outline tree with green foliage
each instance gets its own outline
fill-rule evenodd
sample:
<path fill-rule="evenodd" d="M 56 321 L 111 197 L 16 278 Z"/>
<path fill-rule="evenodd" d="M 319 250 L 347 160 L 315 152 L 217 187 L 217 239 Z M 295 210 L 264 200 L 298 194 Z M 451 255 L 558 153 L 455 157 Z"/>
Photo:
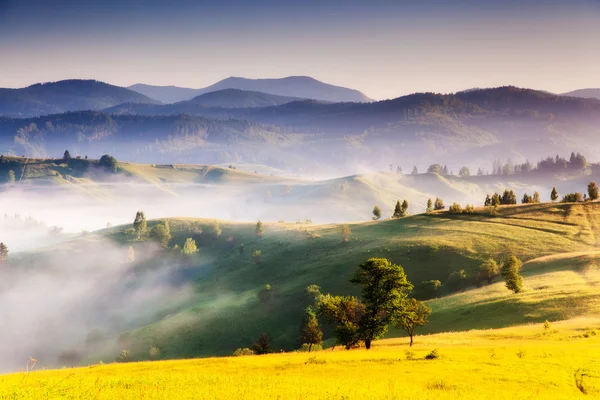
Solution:
<path fill-rule="evenodd" d="M 373 215 L 374 215 L 373 220 L 379 220 L 381 217 L 381 210 L 379 206 L 377 205 L 376 204 L 372 211 Z"/>
<path fill-rule="evenodd" d="M 150 237 L 160 243 L 162 247 L 167 248 L 169 247 L 169 243 L 171 239 L 170 229 L 169 225 L 168 220 L 164 220 L 163 222 L 155 225 L 150 231 Z"/>
<path fill-rule="evenodd" d="M 424 325 L 428 322 L 428 318 L 431 313 L 432 309 L 420 301 L 413 298 L 408 301 L 408 302 L 403 313 L 400 316 L 396 325 L 397 327 L 406 331 L 410 338 L 410 348 L 413 344 L 413 339 L 416 328 Z"/>
<path fill-rule="evenodd" d="M 262 355 L 272 353 L 273 351 L 271 347 L 272 340 L 271 336 L 265 333 L 262 333 L 259 338 L 255 343 L 253 347 L 254 353 L 258 355 Z"/>
<path fill-rule="evenodd" d="M 259 249 L 257 249 L 253 251 L 251 256 L 253 261 L 257 264 L 259 264 L 262 256 L 262 251 Z"/>
<path fill-rule="evenodd" d="M 0 264 L 5 263 L 6 263 L 8 259 L 8 255 L 9 251 L 7 246 L 2 242 L 0 242 Z"/>
<path fill-rule="evenodd" d="M 14 184 L 16 180 L 15 174 L 13 170 L 12 169 L 8 171 L 7 176 L 7 182 L 10 186 L 10 184 Z"/>
<path fill-rule="evenodd" d="M 255 233 L 260 239 L 264 235 L 265 229 L 265 228 L 262 222 L 259 220 L 256 225 L 255 229 Z"/>
<path fill-rule="evenodd" d="M 598 199 L 599 197 L 599 190 L 597 184 L 593 181 L 588 184 L 588 196 L 591 201 L 594 201 Z"/>
<path fill-rule="evenodd" d="M 513 190 L 509 190 L 505 189 L 500 199 L 500 204 L 505 205 L 512 205 L 517 204 L 517 199 L 516 195 Z"/>
<path fill-rule="evenodd" d="M 492 202 L 492 199 L 488 193 L 486 196 L 486 198 L 484 202 L 484 206 L 489 207 L 487 206 L 491 206 Z"/>
<path fill-rule="evenodd" d="M 402 267 L 393 263 L 389 260 L 384 258 L 371 258 L 364 263 L 360 264 L 359 269 L 350 282 L 362 285 L 362 300 L 365 310 L 360 319 L 359 324 L 361 339 L 364 340 L 366 349 L 370 349 L 372 341 L 382 337 L 387 332 L 388 326 L 396 321 L 405 311 L 408 294 L 414 287 L 408 280 Z"/>
<path fill-rule="evenodd" d="M 553 187 L 552 191 L 551 192 L 551 201 L 553 202 L 557 200 L 558 198 L 558 192 L 556 188 L 557 187 Z"/>
<path fill-rule="evenodd" d="M 360 300 L 353 296 L 333 296 L 327 294 L 318 296 L 316 308 L 319 314 L 327 320 L 336 324 L 334 331 L 334 338 L 347 349 L 355 347 L 360 343 L 361 339 L 359 325 L 361 318 L 365 311 L 365 307 Z"/>
<path fill-rule="evenodd" d="M 452 214 L 461 214 L 462 212 L 462 208 L 459 203 L 454 202 L 449 208 L 449 212 Z"/>
<path fill-rule="evenodd" d="M 452 290 L 464 290 L 468 282 L 468 278 L 464 269 L 460 269 L 462 270 L 453 271 L 449 276 L 445 285 Z"/>
<path fill-rule="evenodd" d="M 218 221 L 214 221 L 210 226 L 210 232 L 211 236 L 215 239 L 217 239 L 221 236 L 222 232 L 220 225 Z"/>
<path fill-rule="evenodd" d="M 344 243 L 348 243 L 351 239 L 351 235 L 352 235 L 349 225 L 345 224 L 341 227 L 341 235 L 343 242 Z"/>
<path fill-rule="evenodd" d="M 569 193 L 564 195 L 562 200 L 560 201 L 563 203 L 568 203 L 581 202 L 584 200 L 582 194 L 578 192 L 574 192 L 576 193 Z"/>
<path fill-rule="evenodd" d="M 259 292 L 258 295 L 259 301 L 263 304 L 269 304 L 272 299 L 273 293 L 272 288 L 270 284 L 266 284 Z"/>
<path fill-rule="evenodd" d="M 437 197 L 434 203 L 434 210 L 444 210 L 445 208 L 445 204 L 444 206 L 443 200 Z"/>
<path fill-rule="evenodd" d="M 63 161 L 67 162 L 71 160 L 72 158 L 71 154 L 70 154 L 69 150 L 65 150 L 63 157 Z"/>
<path fill-rule="evenodd" d="M 499 195 L 498 193 L 494 193 L 492 196 L 491 201 L 491 205 L 495 207 L 500 205 L 501 204 L 501 200 Z"/>
<path fill-rule="evenodd" d="M 523 277 L 519 274 L 522 267 L 522 262 L 515 256 L 513 255 L 508 257 L 508 258 L 501 268 L 501 276 L 505 279 L 505 283 L 507 288 L 515 293 L 520 293 L 523 289 Z"/>
<path fill-rule="evenodd" d="M 142 238 L 146 233 L 147 229 L 147 223 L 144 212 L 142 211 L 138 211 L 134 220 L 133 226 L 137 235 L 138 240 Z"/>
<path fill-rule="evenodd" d="M 427 300 L 432 299 L 438 297 L 440 290 L 442 286 L 441 282 L 438 280 L 429 280 L 427 281 L 423 281 L 416 285 L 413 291 L 412 295 L 419 300 Z"/>
<path fill-rule="evenodd" d="M 404 216 L 408 215 L 408 209 L 409 205 L 407 200 L 404 200 L 401 207 L 401 215 Z"/>
<path fill-rule="evenodd" d="M 187 255 L 191 255 L 199 251 L 198 250 L 195 240 L 191 238 L 187 238 L 181 251 L 182 254 Z"/>
<path fill-rule="evenodd" d="M 394 209 L 394 214 L 393 212 L 392 218 L 398 218 L 402 217 L 402 206 L 399 200 L 398 199 Z"/>
<path fill-rule="evenodd" d="M 309 305 L 305 310 L 302 326 L 300 332 L 300 344 L 308 344 L 308 351 L 311 352 L 313 345 L 321 345 L 323 341 L 323 333 L 319 325 L 318 320 L 316 314 L 313 309 Z"/>
<path fill-rule="evenodd" d="M 476 279 L 478 284 L 484 281 L 491 285 L 492 280 L 500 274 L 499 268 L 495 260 L 490 258 L 482 263 L 479 267 Z"/>
<path fill-rule="evenodd" d="M 524 204 L 532 203 L 532 197 L 528 195 L 525 193 L 523 196 L 521 203 Z"/>
<path fill-rule="evenodd" d="M 426 209 L 426 213 L 431 213 L 433 210 L 433 202 L 431 198 L 429 198 L 427 202 Z"/>
<path fill-rule="evenodd" d="M 459 176 L 464 178 L 465 177 L 469 177 L 470 175 L 470 171 L 468 167 L 465 166 L 461 168 L 459 172 Z"/>
<path fill-rule="evenodd" d="M 531 200 L 532 200 L 533 203 L 540 203 L 540 195 L 538 191 L 535 191 Z"/>
<path fill-rule="evenodd" d="M 118 163 L 116 159 L 116 158 L 106 154 L 101 157 L 98 163 L 99 166 L 103 167 L 107 170 L 111 172 L 117 172 L 118 167 Z"/>
<path fill-rule="evenodd" d="M 440 164 L 433 164 L 429 166 L 427 170 L 428 173 L 433 173 L 442 174 L 442 168 Z"/>

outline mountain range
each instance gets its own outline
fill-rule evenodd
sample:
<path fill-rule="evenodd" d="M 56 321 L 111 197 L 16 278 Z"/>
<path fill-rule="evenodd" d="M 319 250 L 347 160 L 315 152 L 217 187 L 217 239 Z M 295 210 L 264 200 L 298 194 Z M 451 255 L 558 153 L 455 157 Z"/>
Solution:
<path fill-rule="evenodd" d="M 286 78 L 272 79 L 251 79 L 236 77 L 230 77 L 205 88 L 197 89 L 184 88 L 173 86 L 156 86 L 141 84 L 132 85 L 128 88 L 164 103 L 173 103 L 188 100 L 200 95 L 225 89 L 235 89 L 258 92 L 281 96 L 312 99 L 333 102 L 368 102 L 372 100 L 362 93 L 356 90 L 327 84 L 310 77 L 302 76 L 291 76 Z"/>

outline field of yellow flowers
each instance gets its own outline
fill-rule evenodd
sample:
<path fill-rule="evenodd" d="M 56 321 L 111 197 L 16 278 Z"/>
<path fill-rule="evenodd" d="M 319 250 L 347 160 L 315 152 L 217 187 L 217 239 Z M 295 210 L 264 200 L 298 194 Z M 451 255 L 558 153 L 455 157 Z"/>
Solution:
<path fill-rule="evenodd" d="M 583 399 L 600 398 L 600 319 L 577 319 L 569 321 L 552 323 L 548 326 L 539 324 L 501 329 L 439 334 L 417 337 L 415 345 L 409 349 L 406 339 L 379 340 L 370 351 L 362 349 L 347 351 L 336 348 L 310 353 L 290 353 L 254 356 L 98 365 L 72 369 L 32 371 L 0 376 L 0 399 L 291 399 Z M 438 358 L 427 357 L 435 350 Z"/>

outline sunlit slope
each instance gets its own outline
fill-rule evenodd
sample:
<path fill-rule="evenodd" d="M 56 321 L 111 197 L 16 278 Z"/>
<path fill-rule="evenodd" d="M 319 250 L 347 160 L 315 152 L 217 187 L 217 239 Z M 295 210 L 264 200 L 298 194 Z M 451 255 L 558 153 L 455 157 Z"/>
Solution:
<path fill-rule="evenodd" d="M 121 399 L 196 399 L 200 398 L 223 399 L 409 399 L 488 399 L 505 400 L 533 399 L 563 400 L 596 398 L 600 393 L 600 367 L 596 361 L 600 356 L 600 321 L 596 319 L 579 319 L 552 324 L 549 330 L 539 324 L 503 329 L 419 336 L 409 352 L 406 339 L 378 340 L 371 350 L 344 350 L 237 357 L 100 365 L 71 369 L 24 372 L 3 376 L 0 380 L 0 399 L 70 398 Z M 430 361 L 423 358 L 435 348 L 441 357 Z"/>
<path fill-rule="evenodd" d="M 165 357 L 197 355 L 228 354 L 238 347 L 247 347 L 264 331 L 273 336 L 275 346 L 288 349 L 297 345 L 297 332 L 303 309 L 311 301 L 304 291 L 307 285 L 316 284 L 325 292 L 337 294 L 359 294 L 357 288 L 348 282 L 358 264 L 371 257 L 386 257 L 403 266 L 413 283 L 436 278 L 445 284 L 451 272 L 463 269 L 472 283 L 479 263 L 490 256 L 500 260 L 509 254 L 515 254 L 526 262 L 525 271 L 527 292 L 514 296 L 499 283 L 432 301 L 434 312 L 428 331 L 438 332 L 476 328 L 498 327 L 548 319 L 560 319 L 595 313 L 596 288 L 589 284 L 590 295 L 577 307 L 573 307 L 582 287 L 564 288 L 564 300 L 558 300 L 564 285 L 573 283 L 560 274 L 567 274 L 575 283 L 585 279 L 568 256 L 558 263 L 563 272 L 541 274 L 534 271 L 547 271 L 547 264 L 538 257 L 567 253 L 588 254 L 595 257 L 596 245 L 595 227 L 600 221 L 600 203 L 584 204 L 542 204 L 501 208 L 497 217 L 489 217 L 483 209 L 473 216 L 453 216 L 446 213 L 413 216 L 401 219 L 350 225 L 352 240 L 346 244 L 342 242 L 339 225 L 321 226 L 267 223 L 264 238 L 255 237 L 253 224 L 221 223 L 222 233 L 220 239 L 208 239 L 210 223 L 191 220 L 172 220 L 173 243 L 182 244 L 187 236 L 201 242 L 200 253 L 213 256 L 214 261 L 203 270 L 203 278 L 198 281 L 198 299 L 196 305 L 177 315 L 173 315 L 134 333 L 136 340 L 135 352 L 143 355 L 151 344 L 160 347 Z M 259 302 L 258 293 L 267 284 L 272 286 L 272 299 L 266 304 Z M 203 233 L 198 234 L 198 224 L 203 226 Z M 253 251 L 260 251 L 260 256 L 253 257 Z"/>

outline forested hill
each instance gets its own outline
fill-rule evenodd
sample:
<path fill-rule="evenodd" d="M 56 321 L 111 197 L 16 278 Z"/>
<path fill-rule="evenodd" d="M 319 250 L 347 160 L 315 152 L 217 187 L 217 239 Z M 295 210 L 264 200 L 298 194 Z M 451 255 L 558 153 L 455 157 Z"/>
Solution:
<path fill-rule="evenodd" d="M 463 165 L 490 168 L 494 160 L 511 158 L 515 162 L 536 161 L 551 154 L 562 154 L 572 151 L 586 153 L 592 162 L 600 147 L 596 139 L 600 133 L 600 100 L 560 96 L 511 86 L 450 94 L 418 93 L 391 100 L 371 103 L 326 103 L 313 100 L 295 100 L 262 94 L 228 91 L 201 96 L 199 106 L 192 101 L 181 104 L 159 105 L 127 103 L 110 109 L 113 113 L 84 111 L 26 119 L 0 118 L 0 143 L 5 154 L 59 157 L 66 148 L 85 154 L 97 156 L 108 153 L 133 162 L 202 163 L 251 162 L 297 171 L 318 170 L 324 165 L 345 173 L 359 173 L 363 167 L 385 169 L 391 164 L 424 168 L 434 162 L 447 163 L 459 168 Z M 233 94 L 245 107 L 222 108 Z M 249 105 L 273 102 L 286 101 L 280 105 L 265 107 Z"/>
<path fill-rule="evenodd" d="M 25 88 L 15 89 L 0 89 L 0 115 L 19 117 L 31 117 L 48 114 L 54 114 L 68 111 L 81 110 L 98 110 L 127 102 L 157 104 L 157 101 L 134 91 L 120 87 L 93 80 L 62 80 L 64 81 L 35 84 Z"/>

